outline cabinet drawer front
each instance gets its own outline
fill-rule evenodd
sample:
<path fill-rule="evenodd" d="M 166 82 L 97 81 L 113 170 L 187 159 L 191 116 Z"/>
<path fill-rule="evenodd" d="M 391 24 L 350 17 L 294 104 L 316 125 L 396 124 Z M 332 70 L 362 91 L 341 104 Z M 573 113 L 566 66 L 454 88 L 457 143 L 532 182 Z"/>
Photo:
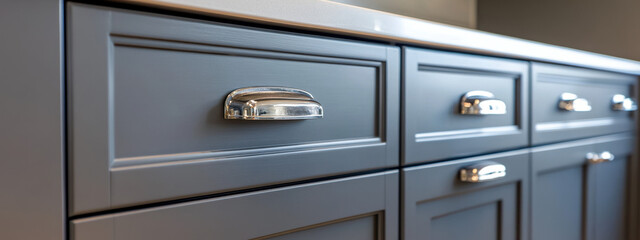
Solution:
<path fill-rule="evenodd" d="M 399 52 L 396 48 L 356 42 L 301 36 L 124 11 L 70 4 L 69 89 L 72 191 L 70 211 L 74 214 L 191 196 L 393 166 L 398 165 Z M 312 95 L 313 101 L 287 95 L 282 99 L 276 94 L 260 88 L 259 95 L 245 95 L 247 104 L 270 103 L 276 114 L 296 113 L 304 104 L 321 104 L 324 118 L 304 120 L 251 120 L 225 119 L 225 100 L 232 91 L 248 87 L 281 87 L 304 90 Z"/>
<path fill-rule="evenodd" d="M 406 240 L 413 239 L 447 240 L 462 239 L 468 239 L 471 235 L 475 239 L 526 239 L 528 222 L 528 191 L 529 187 L 528 176 L 529 156 L 528 151 L 520 150 L 504 153 L 408 168 L 403 171 L 404 189 L 403 204 L 404 235 Z M 461 182 L 460 177 L 460 170 L 469 166 L 490 162 L 494 164 L 501 164 L 506 168 L 506 176 L 482 182 Z"/>
<path fill-rule="evenodd" d="M 263 191 L 223 197 L 154 208 L 75 220 L 71 224 L 72 239 L 79 240 L 142 240 L 183 239 L 187 240 L 212 239 L 334 239 L 355 240 L 398 239 L 398 171 L 387 172 Z"/>
<path fill-rule="evenodd" d="M 637 78 L 632 76 L 577 68 L 537 63 L 532 64 L 532 144 L 541 144 L 561 141 L 628 131 L 634 128 L 633 111 L 621 111 L 613 109 L 613 96 L 619 94 L 634 101 L 636 97 L 636 84 Z M 563 93 L 569 93 L 587 101 L 590 107 L 581 111 L 568 111 L 561 107 L 560 103 Z"/>
<path fill-rule="evenodd" d="M 528 142 L 528 107 L 528 66 L 526 62 L 439 51 L 405 48 L 405 55 L 403 87 L 404 141 L 404 163 L 408 164 L 474 155 L 526 146 Z M 477 97 L 469 103 L 471 108 L 463 107 L 461 103 L 463 96 L 468 95 Z M 493 98 L 478 99 L 480 94 L 492 94 Z M 484 112 L 474 112 L 466 109 L 478 109 L 481 105 Z M 494 106 L 503 112 L 493 111 Z"/>
<path fill-rule="evenodd" d="M 532 239 L 624 239 L 627 221 L 627 214 L 626 201 L 629 197 L 628 190 L 628 179 L 631 160 L 633 138 L 628 135 L 614 135 L 540 147 L 532 149 Z M 586 157 L 590 153 L 601 154 L 606 151 L 614 156 L 612 161 L 593 163 Z"/>

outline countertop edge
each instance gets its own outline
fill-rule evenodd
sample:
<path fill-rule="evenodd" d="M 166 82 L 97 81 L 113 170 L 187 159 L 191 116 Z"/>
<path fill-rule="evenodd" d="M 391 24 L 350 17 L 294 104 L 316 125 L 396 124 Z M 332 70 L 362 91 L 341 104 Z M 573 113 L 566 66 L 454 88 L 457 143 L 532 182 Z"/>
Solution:
<path fill-rule="evenodd" d="M 138 5 L 233 19 L 285 26 L 343 35 L 352 36 L 415 46 L 431 47 L 527 60 L 546 62 L 597 69 L 627 74 L 640 75 L 640 62 L 621 58 L 516 38 L 417 19 L 325 0 L 271 0 L 267 1 L 249 0 L 226 1 L 222 0 L 115 0 L 115 1 Z"/>

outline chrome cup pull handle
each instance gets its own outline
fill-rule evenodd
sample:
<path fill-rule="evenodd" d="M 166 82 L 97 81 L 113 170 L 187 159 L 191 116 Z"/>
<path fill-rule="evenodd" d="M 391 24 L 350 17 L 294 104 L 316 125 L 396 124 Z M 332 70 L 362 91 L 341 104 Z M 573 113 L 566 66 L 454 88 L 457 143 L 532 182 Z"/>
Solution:
<path fill-rule="evenodd" d="M 587 153 L 586 158 L 589 164 L 598 164 L 600 163 L 613 161 L 615 158 L 615 156 L 611 153 L 607 151 L 605 151 L 598 154 L 593 152 Z"/>
<path fill-rule="evenodd" d="M 496 98 L 493 93 L 486 91 L 470 91 L 463 95 L 460 102 L 460 113 L 464 115 L 493 115 L 506 114 L 506 104 L 502 101 Z"/>
<path fill-rule="evenodd" d="M 637 109 L 637 105 L 635 101 L 631 98 L 629 98 L 624 95 L 620 94 L 617 94 L 613 96 L 612 101 L 612 110 L 617 111 L 636 111 Z"/>
<path fill-rule="evenodd" d="M 561 94 L 560 100 L 558 105 L 559 109 L 566 111 L 581 112 L 587 112 L 591 111 L 592 108 L 587 99 L 581 98 L 579 98 L 576 94 L 570 93 L 566 93 L 566 92 Z"/>
<path fill-rule="evenodd" d="M 460 180 L 463 182 L 473 182 L 471 183 L 479 182 L 483 182 L 496 179 L 501 178 L 506 176 L 506 166 L 502 164 L 489 161 L 485 161 L 487 162 L 482 162 L 460 169 Z"/>
<path fill-rule="evenodd" d="M 300 89 L 281 87 L 249 87 L 233 90 L 227 97 L 225 101 L 224 114 L 224 119 L 255 120 L 293 120 L 316 119 L 323 117 L 323 108 L 321 104 L 317 102 L 309 92 Z"/>

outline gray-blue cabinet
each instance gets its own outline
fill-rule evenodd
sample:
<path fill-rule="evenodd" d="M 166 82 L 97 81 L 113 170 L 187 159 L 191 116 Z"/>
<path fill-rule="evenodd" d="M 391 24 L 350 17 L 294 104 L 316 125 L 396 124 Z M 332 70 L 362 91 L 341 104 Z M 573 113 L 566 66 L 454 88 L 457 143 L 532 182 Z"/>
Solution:
<path fill-rule="evenodd" d="M 303 1 L 291 9 L 283 3 L 227 4 L 216 1 L 74 1 L 5 1 L 0 4 L 3 22 L 0 104 L 2 111 L 0 190 L 8 197 L 0 199 L 0 239 L 141 240 L 269 239 L 406 240 L 638 240 L 640 219 L 640 164 L 637 158 L 637 110 L 639 62 L 605 56 L 447 26 L 330 3 Z M 318 6 L 319 13 L 289 12 Z M 341 7 L 336 12 L 323 6 Z"/>
<path fill-rule="evenodd" d="M 438 240 L 462 240 L 471 238 L 480 240 L 501 239 L 527 239 L 528 230 L 529 186 L 529 150 L 519 150 L 502 153 L 406 168 L 402 172 L 403 185 L 402 206 L 402 227 L 404 239 L 409 240 L 419 239 Z M 467 178 L 462 178 L 464 174 L 478 174 L 479 179 Z M 463 174 L 463 170 L 470 170 Z"/>
<path fill-rule="evenodd" d="M 317 36 L 245 25 L 198 20 L 69 2 L 67 14 L 67 117 L 69 173 L 69 209 L 71 238 L 75 240 L 250 239 L 406 239 L 454 240 L 525 239 L 626 239 L 634 221 L 631 213 L 637 164 L 633 158 L 637 78 L 629 75 L 499 57 Z"/>
<path fill-rule="evenodd" d="M 71 222 L 71 234 L 73 240 L 206 240 L 213 239 L 236 240 L 257 239 L 354 240 L 398 239 L 398 188 L 399 184 L 398 170 L 379 173 L 253 192 L 132 211 L 75 220 Z"/>
<path fill-rule="evenodd" d="M 403 52 L 403 105 L 402 109 L 403 119 L 402 129 L 403 137 L 403 163 L 407 165 L 462 157 L 526 147 L 528 143 L 529 85 L 529 66 L 527 62 L 475 55 L 404 47 Z"/>
<path fill-rule="evenodd" d="M 244 189 L 362 171 L 381 170 L 399 165 L 399 49 L 391 46 L 283 33 L 151 14 L 71 3 L 68 10 L 68 99 L 70 178 L 70 196 L 69 213 L 73 215 L 235 190 Z M 258 91 L 242 95 L 248 104 L 263 104 L 247 112 L 277 117 L 281 114 L 301 114 L 307 106 L 316 109 L 307 115 L 295 115 L 314 119 L 272 119 L 226 119 L 230 104 L 227 100 L 231 93 L 243 93 L 248 88 Z"/>
<path fill-rule="evenodd" d="M 634 112 L 638 109 L 636 105 L 638 78 L 635 76 L 571 67 L 539 63 L 532 63 L 532 69 L 531 125 L 532 130 L 531 139 L 532 145 L 546 144 L 550 143 L 629 131 L 635 128 Z"/>
<path fill-rule="evenodd" d="M 626 239 L 629 223 L 629 196 L 632 191 L 629 187 L 632 180 L 630 173 L 633 159 L 632 155 L 635 142 L 631 135 L 623 134 L 595 138 L 533 148 L 531 169 L 532 173 L 531 231 L 533 240 L 554 239 L 585 239 L 589 240 Z"/>

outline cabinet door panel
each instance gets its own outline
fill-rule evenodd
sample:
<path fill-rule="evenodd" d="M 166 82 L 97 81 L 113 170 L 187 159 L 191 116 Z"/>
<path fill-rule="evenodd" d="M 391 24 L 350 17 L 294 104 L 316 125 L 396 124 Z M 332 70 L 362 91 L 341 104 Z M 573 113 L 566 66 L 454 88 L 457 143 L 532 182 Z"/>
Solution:
<path fill-rule="evenodd" d="M 440 199 L 419 203 L 417 207 L 417 216 L 416 221 L 421 223 L 422 227 L 417 227 L 416 236 L 427 236 L 427 239 L 458 240 L 464 240 L 471 236 L 479 240 L 499 239 L 498 235 L 506 239 L 517 239 L 517 211 L 515 211 L 517 202 L 517 185 L 513 184 L 509 184 L 457 196 L 450 196 Z M 464 226 L 464 231 L 459 230 L 461 226 Z"/>
<path fill-rule="evenodd" d="M 587 239 L 625 239 L 627 220 L 628 176 L 632 137 L 626 134 L 621 134 L 589 139 L 534 148 L 532 156 L 532 230 L 532 239 L 536 240 L 557 239 L 574 239 L 578 240 Z M 612 161 L 607 161 L 599 163 L 590 163 L 587 158 L 587 153 L 601 153 L 605 151 L 612 153 L 616 158 Z"/>
<path fill-rule="evenodd" d="M 377 221 L 381 220 L 376 216 L 367 216 L 359 218 L 351 219 L 328 225 L 294 232 L 272 237 L 264 238 L 266 240 L 295 240 L 299 239 L 312 240 L 339 239 L 358 240 L 369 240 L 378 239 L 376 226 Z"/>
<path fill-rule="evenodd" d="M 627 158 L 622 159 L 616 159 L 615 161 L 602 166 L 597 166 L 596 172 L 597 176 L 596 193 L 596 211 L 595 215 L 596 235 L 595 239 L 607 240 L 610 239 L 625 239 L 627 224 L 626 220 L 627 214 L 626 208 L 628 199 L 627 188 L 628 177 L 627 172 Z"/>
<path fill-rule="evenodd" d="M 472 237 L 476 239 L 522 239 L 527 235 L 528 197 L 528 174 L 529 156 L 527 151 L 514 151 L 505 153 L 408 168 L 403 171 L 404 187 L 403 212 L 404 225 L 404 239 L 410 240 L 415 239 L 445 240 L 468 239 Z M 460 182 L 459 177 L 459 170 L 464 167 L 488 161 L 504 165 L 508 174 L 504 177 L 485 182 L 476 183 Z"/>
<path fill-rule="evenodd" d="M 385 239 L 392 240 L 398 238 L 398 188 L 399 184 L 398 172 L 394 170 L 386 172 L 253 192 L 132 211 L 78 219 L 71 221 L 72 240 L 173 240 L 177 239 L 198 240 L 221 239 L 225 240 L 268 239 L 295 239 L 378 240 Z"/>
<path fill-rule="evenodd" d="M 544 172 L 538 172 L 535 177 L 536 181 L 533 188 L 533 199 L 532 203 L 535 210 L 532 212 L 534 229 L 533 232 L 534 239 L 574 239 L 578 240 L 582 239 L 583 233 L 583 218 L 585 203 L 583 199 L 586 192 L 585 175 L 585 170 L 582 164 L 561 169 L 555 169 Z"/>
<path fill-rule="evenodd" d="M 600 240 L 617 239 L 627 239 L 629 204 L 628 202 L 630 190 L 629 186 L 630 180 L 631 162 L 632 156 L 633 140 L 627 139 L 621 139 L 610 143 L 600 144 L 595 146 L 595 152 L 610 151 L 616 158 L 610 162 L 605 162 L 601 164 L 593 165 L 596 176 L 595 197 L 595 207 L 596 205 L 594 225 L 595 223 L 595 235 L 594 239 Z"/>

